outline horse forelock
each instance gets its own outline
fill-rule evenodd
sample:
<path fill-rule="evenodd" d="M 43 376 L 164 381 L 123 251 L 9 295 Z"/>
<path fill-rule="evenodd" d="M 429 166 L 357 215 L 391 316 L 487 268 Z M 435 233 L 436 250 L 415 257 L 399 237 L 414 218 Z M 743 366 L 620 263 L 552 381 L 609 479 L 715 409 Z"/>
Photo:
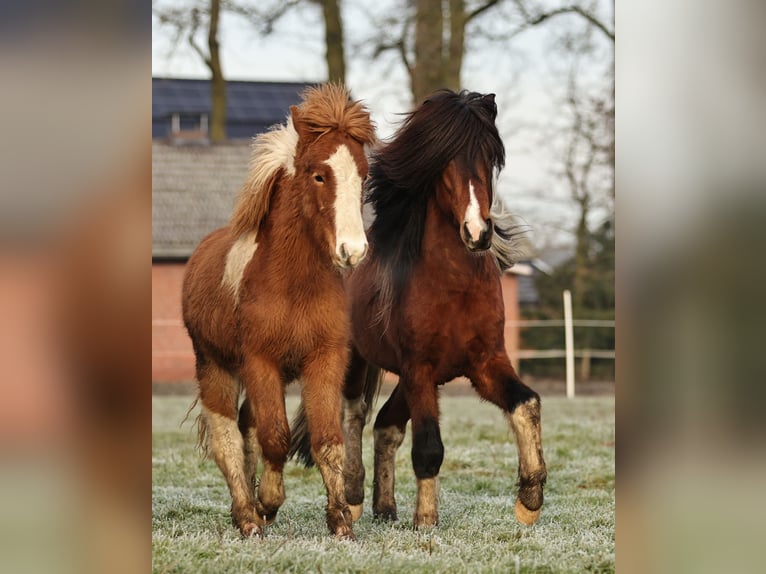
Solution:
<path fill-rule="evenodd" d="M 332 131 L 345 133 L 363 145 L 373 145 L 376 140 L 374 123 L 370 120 L 370 113 L 364 104 L 360 101 L 351 100 L 349 90 L 342 85 L 330 83 L 315 87 L 307 88 L 303 93 L 303 101 L 299 106 L 301 121 L 309 132 L 315 133 L 320 135 Z"/>
<path fill-rule="evenodd" d="M 295 155 L 298 142 L 298 134 L 293 125 L 292 119 L 288 117 L 286 124 L 273 126 L 270 131 L 260 134 L 254 138 L 248 176 L 240 192 L 231 220 L 232 233 L 237 237 L 258 229 L 268 210 L 272 192 L 281 171 L 288 177 L 295 175 Z"/>
<path fill-rule="evenodd" d="M 496 110 L 494 99 L 474 92 L 441 90 L 432 95 L 415 110 L 408 114 L 392 139 L 372 154 L 366 201 L 374 206 L 375 218 L 370 227 L 370 238 L 381 264 L 381 272 L 384 276 L 381 296 L 385 293 L 388 306 L 392 305 L 404 287 L 420 256 L 428 201 L 434 194 L 444 171 L 452 160 L 457 160 L 462 167 L 475 173 L 477 165 L 487 172 L 489 190 L 494 177 L 505 164 L 505 149 L 495 124 Z"/>

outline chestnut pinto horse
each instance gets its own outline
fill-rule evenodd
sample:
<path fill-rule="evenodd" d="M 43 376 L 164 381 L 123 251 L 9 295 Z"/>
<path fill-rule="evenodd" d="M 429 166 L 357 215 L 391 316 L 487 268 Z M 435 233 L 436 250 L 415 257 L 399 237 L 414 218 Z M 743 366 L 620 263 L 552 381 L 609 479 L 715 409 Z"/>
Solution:
<path fill-rule="evenodd" d="M 520 381 L 509 360 L 504 345 L 504 309 L 499 272 L 512 264 L 512 219 L 507 212 L 489 213 L 493 202 L 493 178 L 504 165 L 505 150 L 495 125 L 496 107 L 493 95 L 443 90 L 432 95 L 404 121 L 393 140 L 372 156 L 367 200 L 375 208 L 375 218 L 369 230 L 370 256 L 346 278 L 346 288 L 352 303 L 353 354 L 345 384 L 346 496 L 355 518 L 361 516 L 364 491 L 361 436 L 370 406 L 380 384 L 381 368 L 399 375 L 399 382 L 378 415 L 374 427 L 373 516 L 395 521 L 394 472 L 395 453 L 404 438 L 407 421 L 412 419 L 412 462 L 418 485 L 414 527 L 437 525 L 438 475 L 444 451 L 439 428 L 438 386 L 460 376 L 467 376 L 480 396 L 503 409 L 515 437 L 519 461 L 519 490 L 514 513 L 521 523 L 531 525 L 539 517 L 547 473 L 542 452 L 539 395 Z M 294 424 L 292 451 L 308 464 L 305 418 L 300 410 Z"/>
<path fill-rule="evenodd" d="M 326 522 L 332 534 L 353 539 L 352 521 L 344 492 L 343 469 L 345 455 L 341 422 L 341 391 L 349 358 L 350 318 L 340 270 L 355 267 L 365 255 L 367 246 L 361 215 L 362 188 L 369 169 L 364 148 L 376 139 L 367 109 L 359 102 L 351 102 L 346 88 L 329 85 L 305 90 L 301 105 L 292 107 L 287 123 L 255 138 L 249 176 L 241 192 L 229 226 L 207 235 L 189 260 L 183 286 L 183 317 L 194 346 L 202 412 L 199 421 L 200 445 L 218 463 L 232 495 L 231 520 L 244 536 L 262 536 L 264 526 L 272 522 L 284 500 L 283 470 L 291 440 L 284 402 L 284 386 L 300 377 L 311 434 L 311 455 L 319 468 L 327 491 Z M 256 491 L 256 471 L 260 454 L 265 465 Z M 246 395 L 238 414 L 238 403 L 242 389 Z"/>

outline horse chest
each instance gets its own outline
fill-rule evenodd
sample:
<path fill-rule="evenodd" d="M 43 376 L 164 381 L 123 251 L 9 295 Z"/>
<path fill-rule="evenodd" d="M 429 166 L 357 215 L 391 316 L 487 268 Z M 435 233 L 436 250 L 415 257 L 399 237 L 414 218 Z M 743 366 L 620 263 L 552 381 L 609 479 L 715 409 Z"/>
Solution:
<path fill-rule="evenodd" d="M 490 281 L 489 288 L 470 285 L 466 288 L 443 288 L 438 291 L 422 292 L 412 295 L 408 303 L 402 333 L 402 346 L 415 350 L 410 355 L 413 361 L 426 361 L 433 365 L 448 378 L 463 374 L 466 365 L 478 360 L 481 356 L 502 346 L 504 317 L 501 294 L 495 292 Z"/>
<path fill-rule="evenodd" d="M 255 348 L 261 348 L 279 356 L 289 357 L 304 356 L 324 344 L 330 344 L 348 337 L 348 325 L 345 319 L 343 298 L 328 292 L 321 297 L 311 296 L 307 292 L 291 294 L 288 290 L 278 294 L 264 288 L 260 294 L 252 297 L 244 304 L 240 306 L 240 328 L 242 344 Z"/>

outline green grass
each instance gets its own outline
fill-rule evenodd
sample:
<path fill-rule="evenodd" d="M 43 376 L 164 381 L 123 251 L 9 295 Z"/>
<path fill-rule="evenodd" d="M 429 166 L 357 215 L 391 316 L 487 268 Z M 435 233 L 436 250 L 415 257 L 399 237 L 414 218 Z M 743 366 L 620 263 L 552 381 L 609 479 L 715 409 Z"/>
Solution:
<path fill-rule="evenodd" d="M 509 430 L 499 410 L 473 396 L 446 396 L 441 399 L 443 437 L 446 453 L 440 476 L 440 526 L 425 532 L 412 530 L 415 482 L 410 463 L 410 432 L 397 457 L 397 499 L 400 521 L 392 524 L 373 521 L 371 514 L 372 441 L 371 424 L 365 430 L 364 454 L 367 471 L 365 514 L 354 526 L 357 542 L 337 541 L 330 537 L 324 522 L 325 495 L 319 471 L 289 463 L 285 471 L 286 502 L 263 540 L 242 540 L 229 521 L 230 498 L 220 471 L 212 461 L 201 460 L 195 449 L 196 434 L 190 422 L 179 426 L 192 399 L 185 397 L 153 397 L 153 572 L 191 573 L 220 572 L 472 572 L 614 572 L 614 397 L 579 398 L 572 401 L 558 397 L 543 397 L 543 439 L 548 472 L 545 503 L 540 519 L 532 528 L 519 525 L 513 517 L 517 460 Z M 288 396 L 288 412 L 293 412 L 298 398 Z"/>

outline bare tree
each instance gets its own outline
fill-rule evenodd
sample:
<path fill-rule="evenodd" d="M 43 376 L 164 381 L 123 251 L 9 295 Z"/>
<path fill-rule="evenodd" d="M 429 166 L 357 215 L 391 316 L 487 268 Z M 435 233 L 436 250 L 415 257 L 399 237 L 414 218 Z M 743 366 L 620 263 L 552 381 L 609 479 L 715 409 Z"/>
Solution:
<path fill-rule="evenodd" d="M 222 68 L 218 35 L 219 23 L 222 6 L 221 0 L 191 1 L 191 6 L 165 8 L 153 4 L 153 10 L 161 24 L 171 26 L 175 31 L 175 44 L 185 37 L 189 45 L 209 69 L 211 74 L 211 112 L 209 124 L 209 135 L 211 142 L 218 143 L 226 140 L 226 84 Z M 198 43 L 198 31 L 207 29 L 207 50 Z"/>
<path fill-rule="evenodd" d="M 250 22 L 265 35 L 272 34 L 278 21 L 290 12 L 303 6 L 313 6 L 321 8 L 325 31 L 325 56 L 328 72 L 328 80 L 345 84 L 346 68 L 344 32 L 340 0 L 261 0 L 257 1 L 237 0 L 224 0 L 224 5 L 226 9 L 241 16 Z"/>
<path fill-rule="evenodd" d="M 482 18 L 489 18 L 498 6 L 512 4 L 514 9 L 506 31 L 495 39 L 510 39 L 529 29 L 542 25 L 550 20 L 570 15 L 585 21 L 613 42 L 614 38 L 613 28 L 604 23 L 593 10 L 583 4 L 570 4 L 547 10 L 542 9 L 538 3 L 521 0 L 483 0 L 479 1 L 463 0 L 415 0 L 411 5 L 405 2 L 399 11 L 401 17 L 394 23 L 388 14 L 386 24 L 376 26 L 381 31 L 378 37 L 373 39 L 373 57 L 375 58 L 388 51 L 396 51 L 408 74 L 413 101 L 417 102 L 436 89 L 444 87 L 454 89 L 460 89 L 463 59 L 466 51 L 466 31 L 471 24 L 480 22 Z"/>
<path fill-rule="evenodd" d="M 226 83 L 223 73 L 218 36 L 220 14 L 224 11 L 244 17 L 264 34 L 272 34 L 276 22 L 289 11 L 305 3 L 321 7 L 325 26 L 326 59 L 328 70 L 328 80 L 345 83 L 345 63 L 343 26 L 339 0 L 292 0 L 273 2 L 237 0 L 190 0 L 183 6 L 163 7 L 153 2 L 153 10 L 161 24 L 171 26 L 175 31 L 175 42 L 176 46 L 183 38 L 211 72 L 211 112 L 209 126 L 210 141 L 215 143 L 226 140 Z M 199 32 L 207 28 L 207 49 L 203 48 L 198 39 Z"/>

